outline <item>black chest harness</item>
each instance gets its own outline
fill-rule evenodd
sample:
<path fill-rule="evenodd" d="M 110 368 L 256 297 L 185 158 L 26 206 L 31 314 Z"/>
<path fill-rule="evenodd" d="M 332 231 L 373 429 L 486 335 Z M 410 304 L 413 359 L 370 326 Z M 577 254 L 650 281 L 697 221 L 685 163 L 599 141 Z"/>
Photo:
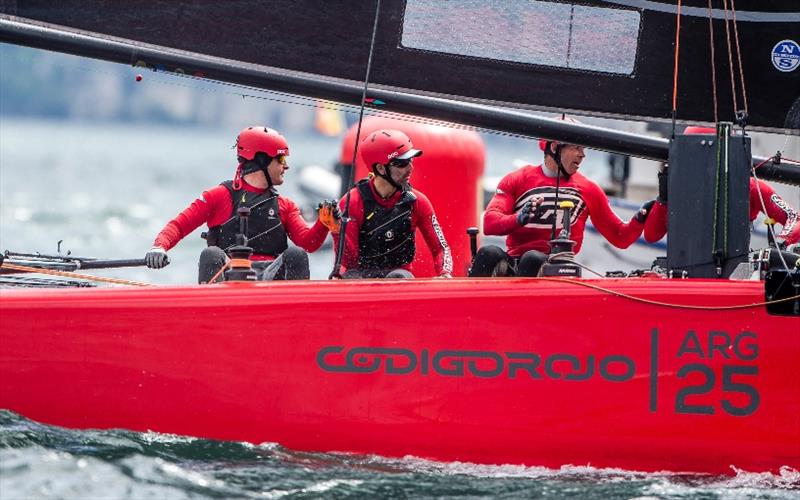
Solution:
<path fill-rule="evenodd" d="M 386 209 L 376 201 L 370 188 L 368 179 L 363 179 L 357 185 L 364 204 L 364 220 L 359 231 L 359 268 L 364 269 L 394 269 L 411 263 L 415 255 L 415 236 L 411 221 L 413 208 L 417 197 L 410 191 L 404 191 L 399 200 L 392 208 Z"/>
<path fill-rule="evenodd" d="M 276 257 L 285 251 L 288 247 L 287 235 L 279 216 L 278 193 L 273 189 L 269 189 L 260 194 L 247 191 L 243 189 L 233 190 L 233 181 L 226 181 L 221 184 L 226 187 L 231 197 L 233 204 L 231 217 L 220 225 L 209 228 L 207 239 L 208 246 L 216 246 L 226 251 L 236 244 L 236 235 L 239 231 L 239 218 L 237 212 L 239 207 L 245 206 L 252 209 L 248 220 L 248 246 L 252 247 L 254 254 L 274 256 Z"/>

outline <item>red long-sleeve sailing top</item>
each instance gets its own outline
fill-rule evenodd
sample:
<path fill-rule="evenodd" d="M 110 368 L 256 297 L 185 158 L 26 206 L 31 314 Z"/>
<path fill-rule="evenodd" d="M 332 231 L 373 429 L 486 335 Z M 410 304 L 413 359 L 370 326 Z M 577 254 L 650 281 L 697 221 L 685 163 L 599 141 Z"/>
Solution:
<path fill-rule="evenodd" d="M 751 177 L 749 185 L 749 218 L 752 222 L 762 210 L 762 207 L 766 209 L 766 214 L 782 225 L 782 231 L 777 236 L 784 239 L 787 244 L 793 244 L 800 241 L 800 214 L 778 195 L 770 185 L 763 181 L 757 181 Z M 657 202 L 653 207 L 645 225 L 644 234 L 646 241 L 651 242 L 660 240 L 667 232 L 668 213 L 667 206 Z M 762 198 L 764 203 L 763 207 L 761 202 Z"/>
<path fill-rule="evenodd" d="M 204 223 L 210 228 L 222 224 L 232 216 L 233 204 L 229 191 L 222 185 L 218 185 L 204 192 L 176 217 L 168 223 L 155 238 L 154 245 L 169 250 L 187 235 Z M 318 221 L 309 228 L 307 223 L 302 216 L 298 207 L 293 201 L 286 197 L 278 196 L 279 212 L 279 218 L 290 240 L 298 246 L 309 252 L 314 252 L 321 246 L 328 232 L 327 228 Z M 262 193 L 266 190 L 253 187 L 242 180 L 242 189 L 258 194 Z M 253 254 L 252 260 L 273 260 L 275 256 Z"/>
<path fill-rule="evenodd" d="M 537 250 L 544 253 L 550 253 L 548 242 L 551 238 L 554 217 L 557 219 L 557 234 L 562 228 L 562 210 L 556 210 L 556 178 L 547 176 L 542 170 L 542 166 L 528 165 L 506 175 L 498 185 L 497 191 L 484 213 L 483 230 L 486 235 L 507 235 L 506 242 L 509 256 L 518 257 L 530 250 Z M 575 205 L 570 219 L 571 239 L 576 242 L 575 253 L 580 252 L 587 218 L 591 217 L 592 223 L 609 242 L 619 248 L 626 248 L 638 239 L 643 229 L 643 224 L 635 220 L 625 223 L 612 211 L 607 197 L 598 185 L 577 172 L 568 179 L 559 179 L 558 201 L 571 201 Z M 519 226 L 516 214 L 528 200 L 540 195 L 545 199 L 527 225 Z"/>
<path fill-rule="evenodd" d="M 452 254 L 437 219 L 430 201 L 423 193 L 415 189 L 410 189 L 416 197 L 411 215 L 411 222 L 412 230 L 419 229 L 433 257 L 434 269 L 437 275 L 451 274 L 453 265 Z M 359 232 L 364 220 L 364 204 L 359 190 L 356 186 L 350 193 L 349 220 L 346 226 L 346 233 L 345 248 L 340 270 L 341 274 L 350 269 L 357 269 L 359 265 Z M 370 180 L 369 185 L 374 198 L 378 204 L 387 209 L 394 207 L 400 199 L 402 192 L 397 190 L 389 199 L 384 199 L 375 191 L 374 180 Z M 339 201 L 340 210 L 345 213 L 346 196 Z M 338 249 L 338 235 L 334 235 L 334 247 Z M 411 264 L 402 267 L 410 271 Z"/>

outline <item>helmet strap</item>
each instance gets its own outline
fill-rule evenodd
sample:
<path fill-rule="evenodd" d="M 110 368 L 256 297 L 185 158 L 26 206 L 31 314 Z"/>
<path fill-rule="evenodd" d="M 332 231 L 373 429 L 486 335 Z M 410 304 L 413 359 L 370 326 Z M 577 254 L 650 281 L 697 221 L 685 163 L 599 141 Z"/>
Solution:
<path fill-rule="evenodd" d="M 237 167 L 235 175 L 233 180 L 232 187 L 235 191 L 241 189 L 242 183 L 242 179 L 243 175 L 242 172 L 243 168 L 243 164 L 239 163 Z"/>
<path fill-rule="evenodd" d="M 241 178 L 244 174 L 245 175 L 259 171 L 263 171 L 267 181 L 267 189 L 271 189 L 273 187 L 273 183 L 268 171 L 268 167 L 273 159 L 264 153 L 257 153 L 253 160 L 246 160 L 240 164 L 236 174 Z"/>
<path fill-rule="evenodd" d="M 390 168 L 389 164 L 385 164 L 384 167 L 385 173 L 381 174 L 377 169 L 377 167 L 373 166 L 373 171 L 375 175 L 384 179 L 385 180 L 398 191 L 404 191 L 403 187 L 393 180 L 391 176 Z"/>
<path fill-rule="evenodd" d="M 559 174 L 565 178 L 568 182 L 570 180 L 571 176 L 566 170 L 563 165 L 561 158 L 561 154 L 564 146 L 564 144 L 560 143 L 555 143 L 556 147 L 555 152 L 551 152 L 550 148 L 550 144 L 553 144 L 553 142 L 548 142 L 545 151 L 545 155 L 550 156 L 555 162 L 557 166 Z"/>

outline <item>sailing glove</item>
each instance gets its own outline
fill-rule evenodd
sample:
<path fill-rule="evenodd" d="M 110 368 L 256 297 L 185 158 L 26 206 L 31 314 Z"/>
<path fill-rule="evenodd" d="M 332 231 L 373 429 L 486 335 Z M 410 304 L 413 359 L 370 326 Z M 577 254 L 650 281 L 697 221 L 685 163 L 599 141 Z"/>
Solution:
<path fill-rule="evenodd" d="M 639 222 L 643 224 L 645 223 L 648 216 L 652 208 L 656 201 L 657 200 L 650 200 L 642 205 L 639 211 L 635 214 L 633 218 Z"/>
<path fill-rule="evenodd" d="M 164 267 L 169 264 L 169 259 L 167 253 L 163 248 L 159 247 L 153 247 L 146 253 L 145 258 L 145 262 L 148 268 L 155 269 L 159 269 Z"/>
<path fill-rule="evenodd" d="M 533 219 L 537 216 L 540 205 L 543 203 L 544 199 L 540 196 L 535 196 L 528 200 L 517 213 L 516 218 L 517 223 L 521 226 L 528 224 Z"/>
<path fill-rule="evenodd" d="M 532 211 L 532 201 L 528 200 L 516 214 L 516 220 L 519 225 L 523 226 L 527 224 Z"/>
<path fill-rule="evenodd" d="M 338 234 L 340 230 L 341 214 L 338 206 L 335 201 L 324 200 L 324 201 L 318 204 L 318 219 L 331 233 Z"/>

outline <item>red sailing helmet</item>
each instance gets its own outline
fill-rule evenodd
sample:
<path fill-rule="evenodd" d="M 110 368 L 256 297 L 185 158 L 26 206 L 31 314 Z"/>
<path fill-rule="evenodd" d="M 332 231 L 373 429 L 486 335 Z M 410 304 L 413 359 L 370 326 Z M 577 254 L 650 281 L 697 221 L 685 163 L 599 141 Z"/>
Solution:
<path fill-rule="evenodd" d="M 712 127 L 692 126 L 687 126 L 684 130 L 684 135 L 716 135 L 716 129 Z"/>
<path fill-rule="evenodd" d="M 238 136 L 236 143 L 237 157 L 241 157 L 247 160 L 253 160 L 256 154 L 261 152 L 272 158 L 282 155 L 289 155 L 289 147 L 285 138 L 279 133 L 273 129 L 259 126 L 253 126 L 242 130 Z"/>
<path fill-rule="evenodd" d="M 416 157 L 422 154 L 421 150 L 414 149 L 410 138 L 404 133 L 398 130 L 386 129 L 381 129 L 370 134 L 363 140 L 359 149 L 359 153 L 362 159 L 368 167 L 372 167 L 375 163 L 384 165 L 395 159 L 404 160 Z"/>
<path fill-rule="evenodd" d="M 553 119 L 564 121 L 577 124 L 581 124 L 583 123 L 577 120 L 564 114 L 559 114 L 550 118 Z M 540 139 L 539 146 L 542 151 L 546 151 L 548 142 L 560 143 L 560 141 L 556 141 L 547 139 Z"/>

